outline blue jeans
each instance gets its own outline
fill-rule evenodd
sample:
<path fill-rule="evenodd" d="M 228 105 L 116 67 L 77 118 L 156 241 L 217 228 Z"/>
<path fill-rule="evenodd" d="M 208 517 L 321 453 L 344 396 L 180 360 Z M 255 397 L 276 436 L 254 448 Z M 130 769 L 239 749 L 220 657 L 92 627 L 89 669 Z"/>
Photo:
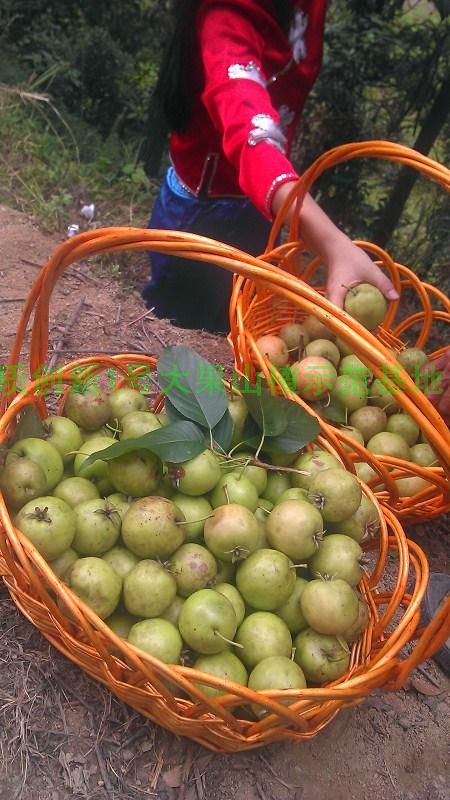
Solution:
<path fill-rule="evenodd" d="M 229 317 L 228 310 L 232 286 L 232 273 L 211 263 L 202 263 L 165 254 L 151 253 L 151 281 L 146 285 L 142 294 L 148 308 L 154 308 L 154 314 L 159 318 L 170 319 L 176 326 L 224 333 L 229 331 Z M 185 189 L 180 183 L 172 167 L 170 167 L 163 182 L 150 219 L 149 228 L 181 231 L 199 234 L 238 248 L 252 255 L 258 255 L 264 251 L 270 230 L 270 222 L 245 198 L 200 199 Z"/>

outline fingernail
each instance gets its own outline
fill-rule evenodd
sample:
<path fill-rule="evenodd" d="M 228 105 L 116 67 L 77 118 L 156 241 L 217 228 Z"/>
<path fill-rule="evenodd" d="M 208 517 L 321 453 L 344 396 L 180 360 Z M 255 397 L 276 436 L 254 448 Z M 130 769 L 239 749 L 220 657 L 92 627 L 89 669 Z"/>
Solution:
<path fill-rule="evenodd" d="M 400 296 L 396 289 L 391 289 L 387 294 L 387 299 L 392 300 L 397 300 L 401 297 Z"/>

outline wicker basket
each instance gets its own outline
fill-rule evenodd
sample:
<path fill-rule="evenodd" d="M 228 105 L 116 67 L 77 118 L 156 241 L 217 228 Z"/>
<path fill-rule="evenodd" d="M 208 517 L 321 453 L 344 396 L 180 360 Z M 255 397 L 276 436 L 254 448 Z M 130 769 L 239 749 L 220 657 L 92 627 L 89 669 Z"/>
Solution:
<path fill-rule="evenodd" d="M 364 546 L 372 555 L 372 567 L 359 586 L 370 607 L 370 621 L 361 640 L 353 645 L 349 673 L 329 686 L 293 691 L 260 693 L 181 666 L 168 666 L 139 651 L 117 636 L 80 600 L 56 576 L 29 541 L 15 528 L 0 494 L 0 571 L 13 599 L 23 613 L 56 648 L 94 678 L 106 685 L 116 696 L 153 721 L 179 735 L 186 736 L 217 752 L 231 752 L 253 748 L 275 741 L 293 741 L 314 737 L 343 707 L 362 702 L 375 688 L 399 689 L 415 666 L 440 648 L 450 633 L 450 599 L 426 628 L 420 628 L 420 606 L 428 581 L 428 562 L 419 547 L 407 539 L 397 518 L 389 511 L 380 509 L 380 537 Z M 187 258 L 201 258 L 249 278 L 264 279 L 271 271 L 263 262 L 220 244 L 199 237 L 167 232 L 130 229 L 108 229 L 78 236 L 61 245 L 35 282 L 22 315 L 9 363 L 17 363 L 26 326 L 34 309 L 30 365 L 31 373 L 47 360 L 49 303 L 53 287 L 64 269 L 77 260 L 109 251 L 136 249 L 176 252 Z M 119 384 L 156 365 L 155 359 L 142 355 L 126 354 L 113 357 L 88 357 L 69 364 L 58 371 L 58 378 L 69 386 L 74 379 L 73 370 L 85 367 L 90 374 L 115 369 Z M 31 403 L 45 415 L 45 394 L 38 391 L 51 384 L 52 374 L 28 383 L 15 398 L 3 398 L 4 413 L 0 421 L 0 441 L 5 441 L 14 429 L 18 413 Z M 221 698 L 205 696 L 198 687 L 198 682 L 222 689 Z M 265 706 L 268 714 L 257 722 L 250 712 L 251 703 Z M 334 450 L 324 427 L 319 443 Z M 296 699 L 289 707 L 279 702 L 289 695 Z M 373 499 L 370 489 L 363 489 Z"/>
<path fill-rule="evenodd" d="M 312 287 L 311 283 L 320 264 L 319 259 L 313 259 L 303 267 L 299 267 L 303 247 L 298 238 L 298 215 L 293 215 L 288 241 L 277 248 L 273 247 L 292 202 L 301 202 L 314 181 L 328 168 L 354 157 L 382 158 L 408 165 L 450 190 L 450 170 L 408 148 L 388 142 L 364 142 L 339 147 L 324 154 L 304 173 L 275 220 L 264 259 L 283 270 L 272 272 L 270 287 L 240 276 L 235 280 L 230 310 L 231 332 L 229 338 L 234 350 L 237 372 L 253 377 L 259 369 L 269 378 L 269 364 L 256 345 L 257 338 L 264 334 L 276 334 L 285 323 L 297 321 L 312 313 L 323 322 L 353 350 L 373 371 L 376 377 L 382 378 L 392 371 L 392 387 L 401 406 L 417 423 L 435 450 L 439 461 L 439 467 L 423 468 L 399 459 L 376 456 L 349 438 L 345 431 L 325 422 L 324 429 L 351 470 L 351 462 L 365 461 L 379 474 L 370 483 L 382 503 L 391 509 L 404 521 L 413 522 L 438 516 L 450 508 L 448 476 L 450 472 L 450 430 L 426 397 L 393 358 L 393 351 L 398 352 L 406 346 L 401 337 L 408 336 L 408 346 L 426 347 L 435 323 L 450 323 L 450 301 L 439 289 L 419 280 L 411 270 L 393 260 L 388 253 L 373 244 L 360 241 L 356 242 L 375 258 L 380 266 L 387 271 L 400 295 L 412 290 L 422 309 L 401 321 L 395 322 L 401 301 L 392 302 L 382 326 L 372 334 L 326 299 L 323 287 Z M 418 475 L 429 481 L 431 485 L 412 497 L 399 497 L 395 479 Z M 272 378 L 291 399 L 305 405 L 286 385 L 272 370 Z M 431 360 L 438 358 L 446 348 L 430 353 Z M 349 457 L 344 448 L 350 444 L 353 452 Z"/>

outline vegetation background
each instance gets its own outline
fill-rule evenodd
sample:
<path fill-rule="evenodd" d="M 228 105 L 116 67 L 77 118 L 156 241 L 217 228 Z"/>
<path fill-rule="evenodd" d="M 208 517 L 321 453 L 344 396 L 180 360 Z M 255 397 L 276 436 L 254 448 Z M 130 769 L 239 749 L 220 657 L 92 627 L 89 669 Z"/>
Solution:
<path fill-rule="evenodd" d="M 170 31 L 170 0 L 96 0 L 0 0 L 0 201 L 32 214 L 46 230 L 61 230 L 76 218 L 82 201 L 96 202 L 103 224 L 145 225 L 159 182 L 147 176 L 147 155 L 151 150 L 152 119 L 148 118 L 148 103 L 164 44 Z M 450 0 L 330 0 L 323 67 L 304 114 L 296 150 L 299 169 L 327 149 L 345 142 L 381 138 L 409 145 L 447 164 L 450 150 Z M 326 174 L 316 186 L 316 196 L 332 217 L 354 237 L 367 238 L 391 249 L 397 259 L 430 280 L 449 287 L 450 208 L 444 191 L 407 169 L 381 162 L 354 160 Z"/>

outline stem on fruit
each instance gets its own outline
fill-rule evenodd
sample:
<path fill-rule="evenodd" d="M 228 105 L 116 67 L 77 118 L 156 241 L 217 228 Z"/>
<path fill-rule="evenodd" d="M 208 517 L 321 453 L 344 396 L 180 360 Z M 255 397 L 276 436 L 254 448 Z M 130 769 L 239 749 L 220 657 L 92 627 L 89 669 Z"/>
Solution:
<path fill-rule="evenodd" d="M 305 568 L 308 566 L 307 563 L 301 563 L 299 564 L 295 564 L 289 565 L 288 569 Z"/>
<path fill-rule="evenodd" d="M 109 502 L 107 498 L 105 498 L 104 504 L 103 508 L 94 509 L 94 513 L 103 514 L 109 521 L 115 513 L 116 513 L 121 521 L 121 516 L 119 510 Z"/>
<path fill-rule="evenodd" d="M 31 519 L 36 519 L 40 521 L 46 522 L 50 524 L 52 520 L 48 513 L 48 507 L 40 508 L 35 506 L 34 512 L 28 512 L 25 516 Z"/>
<path fill-rule="evenodd" d="M 291 654 L 290 658 L 293 662 L 295 659 L 296 649 L 297 649 L 296 647 L 292 647 L 291 650 Z"/>
<path fill-rule="evenodd" d="M 247 549 L 240 546 L 237 546 L 229 551 L 225 551 L 226 554 L 232 554 L 232 565 L 238 561 L 243 560 L 249 555 L 250 551 Z"/>
<path fill-rule="evenodd" d="M 292 467 L 272 465 L 273 464 L 268 464 L 256 458 L 251 461 L 251 464 L 257 466 L 262 467 L 267 470 L 277 471 L 282 472 L 286 472 L 298 474 L 309 476 L 311 473 L 308 471 L 303 470 Z"/>
<path fill-rule="evenodd" d="M 244 645 L 241 644 L 233 641 L 222 635 L 219 631 L 215 630 L 214 629 L 213 633 L 229 644 L 240 648 L 243 649 Z"/>
<path fill-rule="evenodd" d="M 230 454 L 244 443 L 241 443 L 228 453 L 228 458 L 224 459 L 222 463 L 229 463 L 233 469 L 238 467 L 255 466 L 260 467 L 266 470 L 285 472 L 299 474 L 309 476 L 311 472 L 291 467 L 274 465 L 261 460 L 255 454 L 255 457 L 247 457 L 244 459 L 232 458 Z"/>
<path fill-rule="evenodd" d="M 337 656 L 338 657 L 333 657 L 329 654 L 322 650 L 322 655 L 326 658 L 329 663 L 338 663 L 344 660 L 342 659 L 344 658 Z"/>
<path fill-rule="evenodd" d="M 364 542 L 376 537 L 374 536 L 378 533 L 379 527 L 378 523 L 370 523 L 370 522 L 365 525 L 362 540 Z"/>
<path fill-rule="evenodd" d="M 307 495 L 308 499 L 319 511 L 323 510 L 325 504 L 325 500 L 324 496 L 318 493 L 310 492 Z"/>
<path fill-rule="evenodd" d="M 180 525 L 187 525 L 192 523 L 193 524 L 204 521 L 215 516 L 215 512 L 212 513 L 207 515 L 201 518 L 199 518 L 194 520 L 190 520 L 176 521 L 175 524 Z"/>
<path fill-rule="evenodd" d="M 117 426 L 111 425 L 107 422 L 105 426 L 108 430 L 110 430 L 115 434 L 114 438 L 122 432 L 122 428 L 118 427 L 119 423 L 119 421 L 116 417 L 114 421 L 116 424 L 117 422 Z"/>
<path fill-rule="evenodd" d="M 226 499 L 226 503 L 229 504 L 230 504 L 230 499 L 228 491 L 226 485 L 224 485 L 223 488 L 224 494 Z"/>
<path fill-rule="evenodd" d="M 321 573 L 317 571 L 315 574 L 317 578 L 325 582 L 327 582 L 332 580 L 336 577 L 334 575 L 330 575 L 327 573 Z"/>
<path fill-rule="evenodd" d="M 170 574 L 174 575 L 175 576 L 180 574 L 178 570 L 174 569 L 174 565 L 173 562 L 169 561 L 161 562 L 158 558 L 158 563 Z"/>
<path fill-rule="evenodd" d="M 322 530 L 317 532 L 313 534 L 313 541 L 316 547 L 318 549 L 326 533 L 325 529 Z"/>
<path fill-rule="evenodd" d="M 342 636 L 339 635 L 336 637 L 343 650 L 348 654 L 350 654 L 350 649 L 347 642 L 346 641 Z"/>

